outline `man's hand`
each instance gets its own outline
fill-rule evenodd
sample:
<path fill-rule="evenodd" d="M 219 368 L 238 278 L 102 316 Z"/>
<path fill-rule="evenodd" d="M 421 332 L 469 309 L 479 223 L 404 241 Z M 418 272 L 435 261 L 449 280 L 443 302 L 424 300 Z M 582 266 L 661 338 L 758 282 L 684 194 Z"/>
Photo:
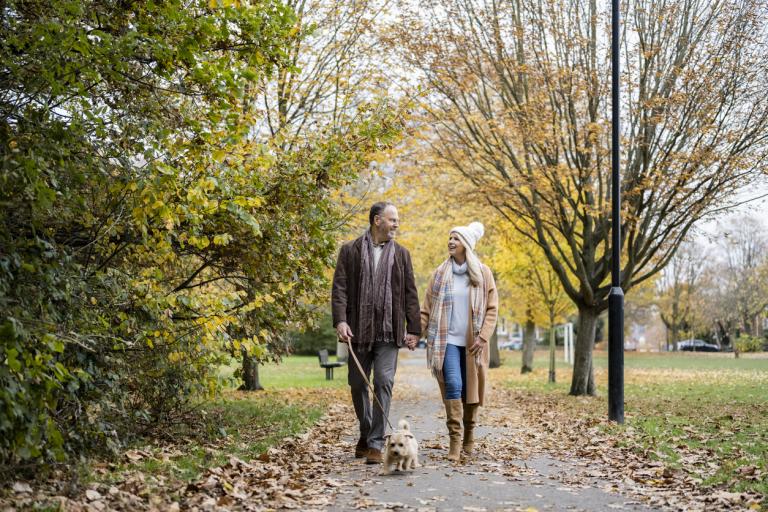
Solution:
<path fill-rule="evenodd" d="M 338 335 L 339 340 L 345 343 L 350 343 L 353 336 L 350 326 L 345 322 L 339 322 L 336 327 L 337 337 Z"/>
<path fill-rule="evenodd" d="M 413 351 L 415 349 L 417 345 L 419 340 L 419 336 L 414 334 L 406 334 L 405 339 L 405 343 L 408 348 Z"/>
<path fill-rule="evenodd" d="M 484 347 L 487 343 L 479 337 L 477 337 L 474 342 L 472 346 L 469 349 L 469 353 L 473 356 L 480 352 Z"/>

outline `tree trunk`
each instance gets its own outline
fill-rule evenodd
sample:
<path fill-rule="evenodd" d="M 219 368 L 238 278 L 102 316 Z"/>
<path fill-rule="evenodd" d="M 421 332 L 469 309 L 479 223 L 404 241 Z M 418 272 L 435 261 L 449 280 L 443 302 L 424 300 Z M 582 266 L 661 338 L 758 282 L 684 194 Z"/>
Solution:
<path fill-rule="evenodd" d="M 744 325 L 743 330 L 747 335 L 754 336 L 753 324 L 752 323 L 750 319 L 750 315 L 745 313 L 744 315 L 743 322 Z"/>
<path fill-rule="evenodd" d="M 679 302 L 680 289 L 676 283 L 675 287 L 674 301 L 672 311 L 672 316 L 671 320 L 673 349 L 674 353 L 678 351 L 679 334 L 680 320 L 678 314 L 679 310 L 678 306 Z M 677 277 L 677 275 L 675 278 L 677 284 Z"/>
<path fill-rule="evenodd" d="M 256 391 L 264 389 L 259 380 L 259 364 L 256 358 L 250 356 L 243 352 L 243 360 L 242 373 L 243 383 L 239 389 L 246 391 Z"/>
<path fill-rule="evenodd" d="M 529 315 L 526 321 L 525 326 L 523 340 L 523 348 L 522 361 L 521 374 L 529 373 L 533 371 L 533 362 L 536 343 L 535 334 L 535 324 Z"/>
<path fill-rule="evenodd" d="M 726 327 L 720 320 L 716 322 L 720 335 L 720 340 L 721 346 L 731 346 L 731 340 L 730 331 Z"/>
<path fill-rule="evenodd" d="M 678 324 L 673 322 L 671 330 L 673 347 L 673 351 L 676 352 L 679 350 L 678 345 L 679 339 Z"/>
<path fill-rule="evenodd" d="M 548 383 L 556 383 L 555 364 L 555 344 L 556 342 L 555 335 L 554 310 L 550 305 L 549 318 L 549 370 Z"/>
<path fill-rule="evenodd" d="M 490 346 L 489 363 L 489 368 L 498 368 L 501 366 L 499 349 L 498 347 L 498 343 L 497 328 L 495 328 L 492 336 L 489 342 Z"/>
<path fill-rule="evenodd" d="M 579 307 L 578 326 L 578 332 L 576 337 L 575 350 L 575 356 L 571 389 L 570 390 L 570 395 L 587 395 L 594 396 L 596 392 L 594 377 L 593 363 L 592 359 L 597 322 L 599 314 L 597 310 L 587 308 Z"/>

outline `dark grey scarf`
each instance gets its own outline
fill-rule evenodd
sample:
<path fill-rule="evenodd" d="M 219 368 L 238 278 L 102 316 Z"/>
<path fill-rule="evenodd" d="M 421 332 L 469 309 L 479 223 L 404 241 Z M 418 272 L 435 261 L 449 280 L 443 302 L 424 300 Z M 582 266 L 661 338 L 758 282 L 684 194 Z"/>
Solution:
<path fill-rule="evenodd" d="M 364 235 L 361 248 L 360 305 L 359 310 L 357 341 L 366 351 L 370 351 L 375 341 L 393 342 L 392 316 L 392 290 L 391 281 L 395 250 L 395 242 L 391 239 L 384 244 L 378 267 L 374 270 L 373 239 L 369 228 Z"/>

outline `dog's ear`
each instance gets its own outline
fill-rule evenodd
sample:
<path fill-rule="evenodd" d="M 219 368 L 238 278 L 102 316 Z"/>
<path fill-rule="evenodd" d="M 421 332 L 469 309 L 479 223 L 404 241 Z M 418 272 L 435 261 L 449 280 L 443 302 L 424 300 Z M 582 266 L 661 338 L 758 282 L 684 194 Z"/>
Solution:
<path fill-rule="evenodd" d="M 406 436 L 404 437 L 407 437 L 411 439 L 414 439 L 414 435 L 413 435 L 409 433 L 404 435 Z"/>
<path fill-rule="evenodd" d="M 391 435 L 392 434 L 387 434 L 383 436 L 384 438 L 385 439 L 389 439 Z"/>

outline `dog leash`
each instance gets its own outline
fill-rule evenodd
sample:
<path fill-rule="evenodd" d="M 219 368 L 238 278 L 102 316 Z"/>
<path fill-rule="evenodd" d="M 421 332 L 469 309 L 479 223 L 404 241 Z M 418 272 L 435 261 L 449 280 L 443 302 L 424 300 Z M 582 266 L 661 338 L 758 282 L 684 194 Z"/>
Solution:
<path fill-rule="evenodd" d="M 359 371 L 371 392 L 376 403 L 379 407 L 387 423 L 392 431 L 395 430 L 390 421 L 383 407 L 375 393 L 374 389 L 370 382 L 361 365 L 355 354 L 355 351 L 351 344 L 352 343 L 347 343 L 348 347 L 348 351 L 352 356 Z"/>

